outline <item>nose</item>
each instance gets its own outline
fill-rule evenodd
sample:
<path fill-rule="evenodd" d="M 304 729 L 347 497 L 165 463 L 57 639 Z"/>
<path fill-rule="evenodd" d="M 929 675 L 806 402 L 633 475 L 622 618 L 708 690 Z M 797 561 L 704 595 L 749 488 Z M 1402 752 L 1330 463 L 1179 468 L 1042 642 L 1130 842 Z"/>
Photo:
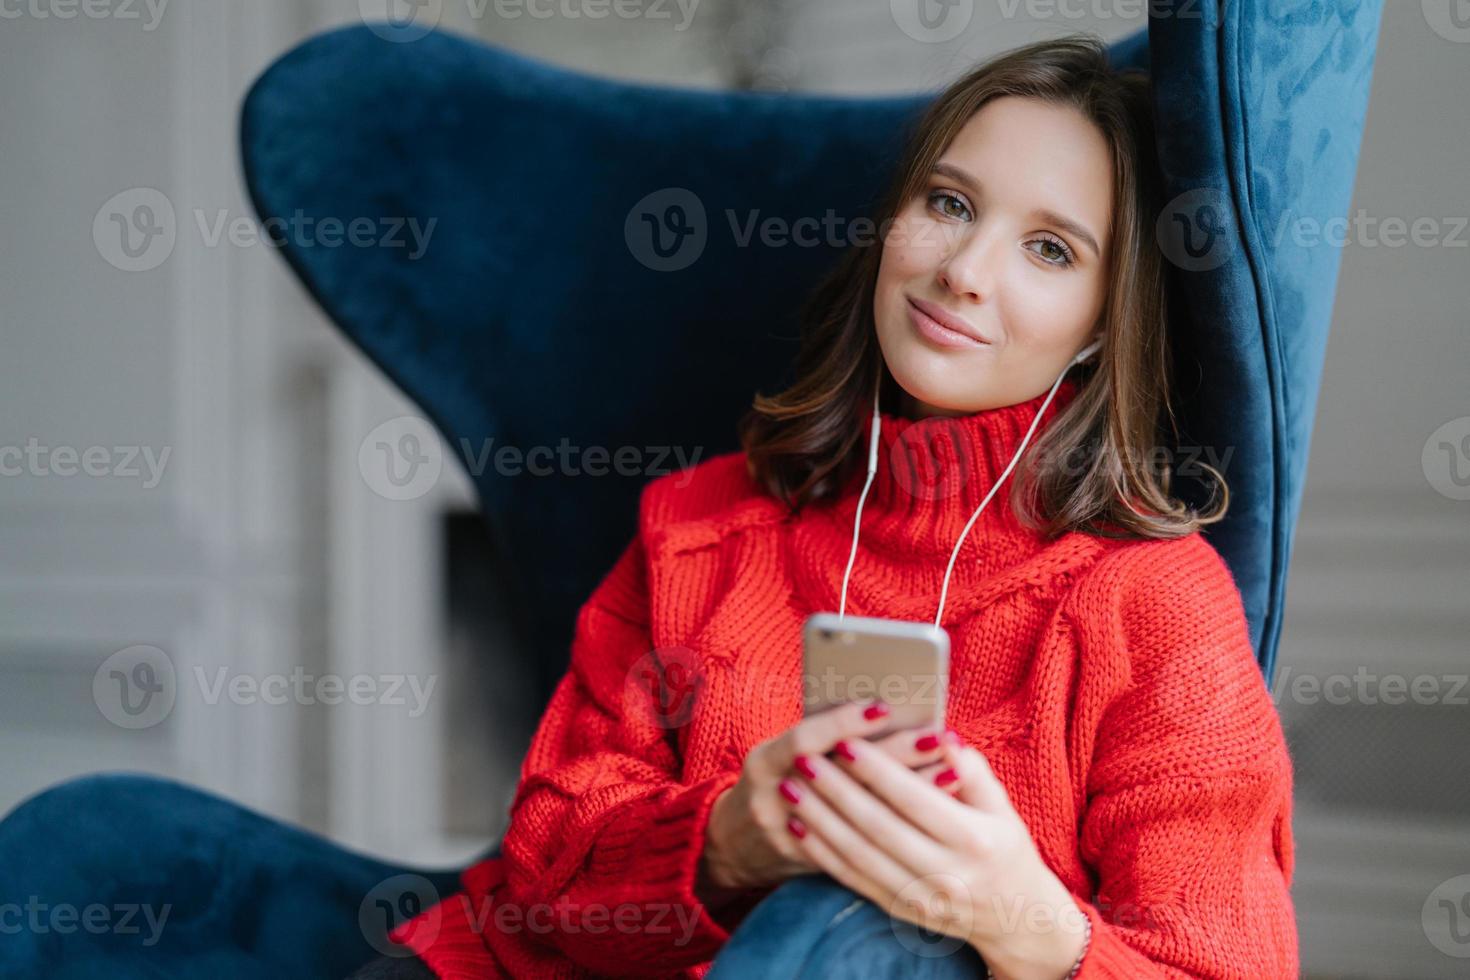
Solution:
<path fill-rule="evenodd" d="M 985 301 L 993 294 L 995 272 L 1002 264 L 996 251 L 1000 245 L 997 234 L 987 234 L 977 228 L 971 233 L 956 240 L 938 270 L 939 284 L 958 297 L 975 302 Z"/>

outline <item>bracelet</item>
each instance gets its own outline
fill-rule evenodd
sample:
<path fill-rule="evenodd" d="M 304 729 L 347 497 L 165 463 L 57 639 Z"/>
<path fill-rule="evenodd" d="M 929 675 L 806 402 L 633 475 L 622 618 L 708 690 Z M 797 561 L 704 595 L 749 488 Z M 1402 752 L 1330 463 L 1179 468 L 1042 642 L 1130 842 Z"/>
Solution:
<path fill-rule="evenodd" d="M 1090 946 L 1092 931 L 1091 920 L 1084 915 L 1084 943 L 1076 961 L 1067 975 L 1061 980 L 1074 980 L 1081 968 Z M 988 963 L 986 963 L 986 980 L 996 980 L 995 976 Z"/>
<path fill-rule="evenodd" d="M 1080 971 L 1090 946 L 1092 932 L 1091 919 L 1084 915 L 1084 943 L 1076 962 L 1063 980 L 1073 980 Z"/>

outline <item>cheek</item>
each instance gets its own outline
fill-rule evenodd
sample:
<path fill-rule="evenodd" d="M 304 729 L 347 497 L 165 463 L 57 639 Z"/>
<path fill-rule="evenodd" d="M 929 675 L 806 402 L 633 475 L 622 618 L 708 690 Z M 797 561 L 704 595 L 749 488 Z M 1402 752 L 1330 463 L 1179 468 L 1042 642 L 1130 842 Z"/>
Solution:
<path fill-rule="evenodd" d="M 1081 282 L 1061 282 L 1063 276 L 1057 275 L 1038 283 L 1033 279 L 1016 281 L 1024 288 L 1003 290 L 1000 308 L 1010 340 L 1014 346 L 1033 354 L 1041 355 L 1073 345 L 1077 338 L 1089 332 L 1098 315 L 1099 305 L 1095 290 Z"/>
<path fill-rule="evenodd" d="M 944 245 L 933 225 L 922 220 L 911 219 L 893 234 L 885 245 L 885 262 L 890 263 L 895 273 L 905 279 L 934 273 L 943 260 Z"/>
<path fill-rule="evenodd" d="M 942 244 L 931 221 L 927 220 L 921 210 L 910 208 L 901 213 L 891 227 L 884 241 L 880 277 L 894 282 L 905 281 L 934 272 L 942 258 Z"/>

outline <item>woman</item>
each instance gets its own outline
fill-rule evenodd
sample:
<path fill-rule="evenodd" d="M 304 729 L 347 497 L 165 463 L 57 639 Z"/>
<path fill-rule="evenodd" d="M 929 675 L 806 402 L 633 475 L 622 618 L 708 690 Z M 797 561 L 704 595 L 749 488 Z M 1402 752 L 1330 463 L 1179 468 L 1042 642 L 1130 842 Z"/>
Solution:
<path fill-rule="evenodd" d="M 526 758 L 502 854 L 465 874 L 465 891 L 399 928 L 394 937 L 417 954 L 380 975 L 575 977 L 619 973 L 699 977 L 794 969 L 834 931 L 867 922 L 864 943 L 831 946 L 872 972 L 906 954 L 934 969 L 1010 978 L 1296 976 L 1290 761 L 1228 567 L 1199 533 L 1229 502 L 1221 473 L 1204 513 L 1176 501 L 1152 448 L 1170 435 L 1163 257 L 1152 232 L 1160 207 L 1145 79 L 1111 72 L 1096 38 L 1077 37 L 1022 47 L 976 69 L 943 92 L 920 122 L 891 191 L 879 207 L 882 248 L 855 247 L 810 303 L 795 385 L 756 402 L 741 427 L 743 449 L 644 488 L 637 535 L 580 611 L 571 660 Z M 855 615 L 942 622 L 952 641 L 947 728 L 866 738 L 884 724 L 882 703 L 856 703 L 802 719 L 799 628 L 810 612 L 839 609 Z M 877 425 L 876 470 L 863 466 Z"/>

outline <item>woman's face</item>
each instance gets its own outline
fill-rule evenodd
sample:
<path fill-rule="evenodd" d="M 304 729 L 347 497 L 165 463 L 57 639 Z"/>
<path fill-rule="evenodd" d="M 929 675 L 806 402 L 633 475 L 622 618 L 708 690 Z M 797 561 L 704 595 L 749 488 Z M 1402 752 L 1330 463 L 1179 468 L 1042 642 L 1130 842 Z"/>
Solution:
<path fill-rule="evenodd" d="M 910 416 L 959 415 L 1015 404 L 1044 394 L 1073 355 L 1093 340 L 1104 307 L 1114 165 L 1102 133 L 1078 111 L 1016 96 L 991 100 L 968 121 L 940 157 L 919 195 L 903 204 L 885 239 L 873 301 L 878 340 L 889 371 L 910 397 L 899 413 Z M 937 328 L 932 317 L 950 321 L 963 335 Z"/>

